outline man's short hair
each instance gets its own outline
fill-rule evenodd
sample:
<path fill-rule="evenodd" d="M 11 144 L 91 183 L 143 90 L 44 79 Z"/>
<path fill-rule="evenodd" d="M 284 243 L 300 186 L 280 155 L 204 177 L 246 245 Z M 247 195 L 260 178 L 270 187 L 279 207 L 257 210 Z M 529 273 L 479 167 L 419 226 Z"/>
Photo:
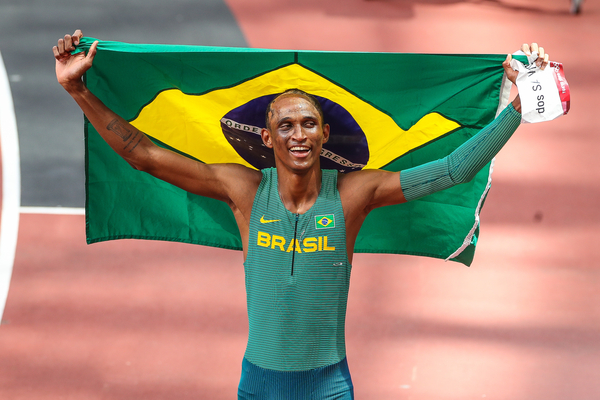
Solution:
<path fill-rule="evenodd" d="M 323 111 L 320 103 L 316 97 L 302 90 L 295 88 L 285 90 L 283 93 L 282 93 L 274 97 L 268 105 L 266 109 L 265 118 L 265 123 L 268 130 L 270 126 L 270 116 L 272 113 L 272 104 L 279 98 L 285 95 L 289 95 L 289 94 L 301 96 L 307 99 L 316 109 L 320 117 L 322 126 L 326 125 L 325 124 Z"/>

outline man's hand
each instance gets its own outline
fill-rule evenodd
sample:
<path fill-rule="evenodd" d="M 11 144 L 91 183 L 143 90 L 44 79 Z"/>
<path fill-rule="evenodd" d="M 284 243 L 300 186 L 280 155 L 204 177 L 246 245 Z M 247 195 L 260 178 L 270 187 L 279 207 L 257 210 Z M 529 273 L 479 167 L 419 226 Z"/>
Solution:
<path fill-rule="evenodd" d="M 521 45 L 521 50 L 529 57 L 534 52 L 538 54 L 538 58 L 534 61 L 538 67 L 541 67 L 542 71 L 548 65 L 549 59 L 549 55 L 545 51 L 543 47 L 539 47 L 537 43 L 532 43 L 531 45 L 525 44 Z M 511 82 L 516 83 L 518 72 L 512 69 L 510 65 L 512 59 L 512 55 L 508 54 L 506 59 L 503 63 L 504 69 L 508 78 Z"/>
<path fill-rule="evenodd" d="M 548 65 L 549 59 L 549 55 L 545 51 L 543 47 L 538 46 L 537 42 L 530 45 L 526 44 L 521 45 L 521 49 L 528 57 L 532 55 L 532 53 L 537 53 L 538 56 L 534 63 L 543 70 Z M 518 72 L 513 69 L 510 64 L 512 60 L 512 55 L 508 54 L 506 59 L 502 64 L 508 79 L 514 84 L 516 84 L 516 80 L 518 76 Z M 521 107 L 520 96 L 517 96 L 512 103 L 517 112 L 521 112 Z"/>
<path fill-rule="evenodd" d="M 84 36 L 80 30 L 76 30 L 73 35 L 65 35 L 65 37 L 58 40 L 58 45 L 53 47 L 53 51 L 56 61 L 56 73 L 58 82 L 68 91 L 81 90 L 83 86 L 82 76 L 92 65 L 98 42 L 94 42 L 86 55 L 82 52 L 72 56 L 71 52 L 75 50 L 75 46 L 79 44 L 79 40 Z"/>

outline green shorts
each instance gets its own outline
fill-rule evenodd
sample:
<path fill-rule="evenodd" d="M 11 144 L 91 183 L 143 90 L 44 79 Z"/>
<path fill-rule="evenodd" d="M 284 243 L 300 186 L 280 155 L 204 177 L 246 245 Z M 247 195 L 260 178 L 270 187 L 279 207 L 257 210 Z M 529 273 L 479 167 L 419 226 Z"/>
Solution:
<path fill-rule="evenodd" d="M 279 371 L 262 368 L 251 363 L 244 358 L 242 364 L 242 373 L 238 390 L 238 400 L 279 400 L 283 399 L 290 400 L 354 400 L 353 387 L 346 358 L 334 364 L 305 371 Z"/>

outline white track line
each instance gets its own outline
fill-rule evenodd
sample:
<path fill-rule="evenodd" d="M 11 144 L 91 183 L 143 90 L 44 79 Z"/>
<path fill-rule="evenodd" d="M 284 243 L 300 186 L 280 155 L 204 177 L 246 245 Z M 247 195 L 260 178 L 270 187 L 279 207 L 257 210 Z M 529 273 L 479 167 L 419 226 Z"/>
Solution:
<path fill-rule="evenodd" d="M 19 208 L 21 214 L 40 214 L 63 215 L 85 215 L 85 208 L 61 207 L 41 207 L 23 206 Z"/>
<path fill-rule="evenodd" d="M 0 227 L 0 320 L 3 314 L 9 289 L 16 249 L 19 224 L 21 188 L 19 146 L 17 128 L 13 102 L 7 74 L 2 57 L 0 52 L 0 148 L 2 152 L 2 199 Z"/>

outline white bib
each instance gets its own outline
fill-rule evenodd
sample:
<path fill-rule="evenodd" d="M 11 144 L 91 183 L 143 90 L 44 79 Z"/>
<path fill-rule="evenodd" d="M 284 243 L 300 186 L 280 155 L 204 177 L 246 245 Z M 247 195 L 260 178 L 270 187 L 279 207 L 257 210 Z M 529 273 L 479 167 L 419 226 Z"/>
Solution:
<path fill-rule="evenodd" d="M 554 62 L 550 61 L 544 71 L 533 62 L 539 57 L 535 51 L 528 59 L 530 64 L 526 65 L 513 58 L 511 62 L 511 67 L 515 70 L 519 72 L 516 82 L 521 100 L 522 114 L 522 123 L 533 123 L 553 120 L 558 117 L 567 113 L 570 108 L 570 89 L 565 77 L 563 67 L 561 63 Z M 520 51 L 514 54 L 525 55 Z"/>

